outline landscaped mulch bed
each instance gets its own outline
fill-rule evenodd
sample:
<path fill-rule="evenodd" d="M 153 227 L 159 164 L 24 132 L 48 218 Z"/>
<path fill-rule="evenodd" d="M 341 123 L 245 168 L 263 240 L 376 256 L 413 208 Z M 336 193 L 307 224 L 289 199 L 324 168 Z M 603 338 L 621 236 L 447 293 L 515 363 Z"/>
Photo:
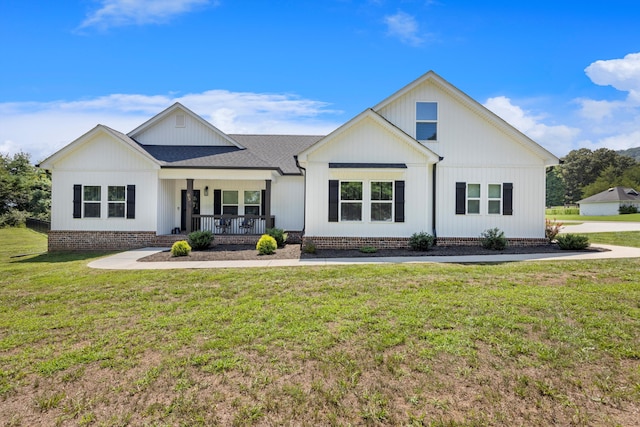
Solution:
<path fill-rule="evenodd" d="M 205 261 L 238 260 L 292 259 L 339 258 L 372 257 L 433 256 L 495 255 L 500 254 L 558 253 L 567 252 L 562 250 L 555 244 L 542 245 L 525 247 L 508 247 L 501 251 L 485 249 L 480 246 L 453 246 L 445 247 L 435 246 L 426 252 L 414 251 L 406 249 L 382 249 L 374 253 L 363 253 L 356 249 L 352 250 L 332 250 L 326 249 L 318 250 L 316 254 L 301 253 L 300 244 L 290 244 L 276 251 L 273 255 L 260 255 L 253 245 L 216 245 L 205 251 L 192 251 L 188 257 L 173 257 L 169 251 L 160 252 L 138 260 L 144 262 L 181 261 Z M 601 249 L 590 248 L 584 251 L 597 251 Z"/>

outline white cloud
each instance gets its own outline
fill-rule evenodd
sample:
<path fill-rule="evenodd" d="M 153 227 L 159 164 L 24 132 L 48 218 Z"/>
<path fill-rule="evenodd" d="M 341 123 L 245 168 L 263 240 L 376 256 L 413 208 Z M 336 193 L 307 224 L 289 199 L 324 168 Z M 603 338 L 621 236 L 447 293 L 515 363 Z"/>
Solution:
<path fill-rule="evenodd" d="M 564 125 L 550 125 L 543 123 L 544 116 L 540 115 L 535 115 L 514 104 L 511 99 L 503 96 L 489 98 L 483 105 L 526 135 L 556 155 L 562 156 L 572 149 L 580 130 L 576 128 Z"/>
<path fill-rule="evenodd" d="M 621 91 L 629 92 L 629 101 L 636 103 L 640 102 L 640 53 L 631 53 L 621 59 L 601 60 L 594 62 L 585 69 L 587 76 L 596 84 L 604 86 L 609 85 Z"/>
<path fill-rule="evenodd" d="M 384 17 L 384 21 L 387 26 L 387 34 L 391 36 L 399 38 L 402 42 L 412 46 L 420 46 L 426 41 L 428 34 L 421 34 L 418 23 L 413 15 L 400 11 L 393 15 L 388 15 Z"/>
<path fill-rule="evenodd" d="M 211 0 L 101 0 L 102 7 L 88 15 L 84 21 L 80 24 L 79 29 L 81 30 L 86 28 L 95 27 L 103 30 L 112 27 L 133 25 L 157 24 L 166 22 L 175 16 L 189 12 L 200 6 L 211 4 Z"/>
<path fill-rule="evenodd" d="M 327 134 L 340 125 L 341 121 L 335 118 L 343 112 L 329 109 L 329 103 L 306 99 L 290 94 L 267 94 L 213 90 L 181 96 L 122 94 L 115 94 L 91 99 L 70 101 L 11 103 L 0 103 L 0 151 L 11 154 L 21 151 L 31 153 L 34 163 L 43 159 L 82 135 L 99 123 L 123 132 L 129 132 L 175 102 L 180 102 L 226 133 L 317 134 Z"/>

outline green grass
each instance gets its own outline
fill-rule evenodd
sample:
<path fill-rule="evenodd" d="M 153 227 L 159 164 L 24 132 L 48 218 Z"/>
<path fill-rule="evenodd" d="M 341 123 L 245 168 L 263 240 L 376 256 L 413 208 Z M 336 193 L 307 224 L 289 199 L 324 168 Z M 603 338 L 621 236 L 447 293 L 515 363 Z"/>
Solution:
<path fill-rule="evenodd" d="M 0 419 L 7 425 L 358 425 L 490 426 L 497 425 L 634 425 L 640 403 L 640 308 L 639 259 L 476 265 L 361 265 L 303 268 L 137 271 L 90 270 L 85 264 L 101 254 L 44 254 L 46 237 L 25 229 L 1 229 L 0 250 Z M 628 234 L 605 237 L 619 242 Z"/>
<path fill-rule="evenodd" d="M 609 232 L 591 233 L 585 234 L 588 236 L 591 243 L 598 243 L 616 245 L 634 247 L 640 247 L 640 231 L 631 231 L 629 232 Z"/>
<path fill-rule="evenodd" d="M 559 215 L 547 214 L 545 219 L 548 219 L 562 222 L 563 221 L 603 221 L 626 222 L 640 222 L 640 213 L 636 214 L 615 215 L 607 216 L 583 216 L 578 214 L 576 215 Z"/>

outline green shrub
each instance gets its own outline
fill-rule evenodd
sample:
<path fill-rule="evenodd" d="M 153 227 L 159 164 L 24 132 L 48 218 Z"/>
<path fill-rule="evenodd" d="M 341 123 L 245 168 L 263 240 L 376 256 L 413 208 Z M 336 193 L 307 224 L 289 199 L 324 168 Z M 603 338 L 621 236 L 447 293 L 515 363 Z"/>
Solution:
<path fill-rule="evenodd" d="M 277 243 L 275 239 L 271 236 L 267 234 L 263 234 L 257 243 L 256 248 L 259 252 L 260 255 L 269 255 L 274 253 L 277 247 Z"/>
<path fill-rule="evenodd" d="M 25 225 L 26 220 L 27 216 L 27 212 L 11 209 L 5 213 L 0 216 L 0 228 L 13 227 L 20 227 Z"/>
<path fill-rule="evenodd" d="M 359 249 L 359 251 L 362 253 L 366 253 L 368 254 L 377 252 L 377 248 L 376 248 L 372 246 L 364 246 Z"/>
<path fill-rule="evenodd" d="M 504 232 L 497 228 L 495 228 L 486 230 L 480 235 L 482 247 L 486 249 L 498 250 L 502 250 L 506 248 L 507 244 L 507 240 L 504 234 Z"/>
<path fill-rule="evenodd" d="M 638 209 L 636 206 L 630 205 L 624 205 L 620 206 L 618 211 L 620 215 L 621 214 L 633 214 L 638 213 Z"/>
<path fill-rule="evenodd" d="M 214 238 L 213 233 L 208 230 L 204 231 L 194 231 L 188 235 L 188 241 L 193 250 L 203 250 L 208 249 L 210 245 Z"/>
<path fill-rule="evenodd" d="M 307 242 L 302 248 L 302 252 L 304 253 L 311 254 L 315 254 L 317 253 L 317 249 L 316 245 L 312 242 Z"/>
<path fill-rule="evenodd" d="M 415 233 L 410 237 L 409 241 L 409 245 L 412 250 L 419 251 L 427 251 L 434 245 L 435 239 L 433 236 L 425 232 L 418 232 L 420 233 Z"/>
<path fill-rule="evenodd" d="M 191 248 L 187 241 L 183 240 L 179 241 L 176 241 L 172 246 L 171 250 L 172 256 L 176 257 L 181 256 L 188 256 L 191 251 Z"/>
<path fill-rule="evenodd" d="M 556 239 L 559 247 L 564 250 L 581 250 L 585 249 L 590 246 L 589 240 L 588 236 L 583 235 L 567 234 L 559 235 Z"/>
<path fill-rule="evenodd" d="M 277 228 L 270 228 L 266 229 L 266 234 L 272 237 L 276 240 L 277 246 L 279 248 L 283 248 L 285 245 L 287 237 L 286 233 L 284 233 L 284 230 Z"/>

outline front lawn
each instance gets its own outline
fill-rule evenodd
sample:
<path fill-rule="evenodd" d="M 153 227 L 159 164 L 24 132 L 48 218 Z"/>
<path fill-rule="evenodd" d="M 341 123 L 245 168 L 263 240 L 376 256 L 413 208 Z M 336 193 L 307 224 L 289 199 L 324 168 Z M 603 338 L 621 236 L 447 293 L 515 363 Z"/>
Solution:
<path fill-rule="evenodd" d="M 603 221 L 626 222 L 640 222 L 640 213 L 635 214 L 616 215 L 606 216 L 583 216 L 578 214 L 576 215 L 557 215 L 547 214 L 545 219 L 562 222 L 563 221 Z"/>
<path fill-rule="evenodd" d="M 25 229 L 1 229 L 0 254 L 0 421 L 11 426 L 52 425 L 428 425 L 432 426 L 549 425 L 636 425 L 640 408 L 640 288 L 638 259 L 477 265 L 423 264 L 338 266 L 306 268 L 134 271 L 101 271 L 85 267 L 97 254 L 44 254 L 46 237 Z"/>

